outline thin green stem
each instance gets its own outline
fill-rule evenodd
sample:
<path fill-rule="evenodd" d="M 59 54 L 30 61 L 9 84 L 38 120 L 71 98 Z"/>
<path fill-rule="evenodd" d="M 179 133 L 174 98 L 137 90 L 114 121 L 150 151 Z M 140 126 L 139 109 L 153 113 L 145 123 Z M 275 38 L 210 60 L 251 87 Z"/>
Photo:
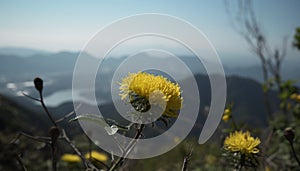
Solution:
<path fill-rule="evenodd" d="M 133 148 L 138 140 L 142 134 L 142 132 L 145 126 L 144 124 L 141 124 L 139 127 L 135 136 L 133 140 L 129 142 L 129 143 L 125 149 L 125 150 L 120 158 L 118 158 L 118 160 L 112 163 L 111 168 L 110 166 L 109 171 L 113 171 L 114 170 L 123 162 L 126 157 L 130 152 Z"/>

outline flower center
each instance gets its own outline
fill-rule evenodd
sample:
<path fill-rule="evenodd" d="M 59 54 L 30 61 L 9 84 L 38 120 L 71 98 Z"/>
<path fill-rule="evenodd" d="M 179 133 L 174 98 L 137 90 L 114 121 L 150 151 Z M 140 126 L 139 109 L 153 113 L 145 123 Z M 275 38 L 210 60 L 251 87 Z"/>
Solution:
<path fill-rule="evenodd" d="M 130 102 L 133 107 L 136 111 L 144 113 L 150 110 L 151 108 L 151 106 L 149 100 L 147 98 L 139 96 L 139 95 L 134 92 L 130 92 L 129 95 Z"/>

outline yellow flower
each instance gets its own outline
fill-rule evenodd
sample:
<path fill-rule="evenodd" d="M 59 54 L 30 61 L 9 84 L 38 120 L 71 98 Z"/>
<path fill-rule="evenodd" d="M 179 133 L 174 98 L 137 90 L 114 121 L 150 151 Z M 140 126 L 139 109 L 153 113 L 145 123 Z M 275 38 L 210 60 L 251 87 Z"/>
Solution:
<path fill-rule="evenodd" d="M 233 152 L 240 152 L 244 154 L 258 153 L 259 151 L 260 150 L 256 147 L 260 144 L 260 139 L 251 137 L 249 131 L 243 133 L 242 131 L 237 131 L 233 133 L 232 133 L 225 139 L 224 146 L 225 150 L 227 150 Z"/>
<path fill-rule="evenodd" d="M 81 160 L 81 159 L 78 155 L 72 154 L 64 154 L 63 156 L 62 154 L 61 160 L 68 162 L 80 162 Z M 104 162 L 108 160 L 108 158 L 105 154 L 97 152 L 98 151 L 92 151 L 91 154 L 92 158 L 97 160 L 100 161 Z M 87 159 L 90 159 L 90 153 L 86 153 L 84 157 Z"/>
<path fill-rule="evenodd" d="M 230 116 L 228 115 L 223 115 L 222 120 L 226 122 L 230 119 Z"/>
<path fill-rule="evenodd" d="M 136 110 L 142 112 L 146 112 L 151 108 L 149 101 L 153 104 L 157 104 L 165 107 L 163 115 L 170 117 L 177 117 L 178 113 L 182 106 L 182 101 L 180 88 L 178 84 L 173 83 L 166 78 L 162 76 L 157 76 L 143 72 L 136 73 L 129 73 L 127 77 L 123 78 L 122 82 L 120 84 L 120 95 L 122 99 L 129 98 L 130 102 L 135 109 Z"/>
<path fill-rule="evenodd" d="M 93 159 L 95 159 L 99 161 L 105 162 L 109 159 L 108 158 L 105 154 L 97 152 L 98 151 L 91 151 L 91 155 Z M 85 158 L 89 159 L 90 157 L 90 153 L 86 153 L 85 156 Z"/>
<path fill-rule="evenodd" d="M 300 94 L 294 93 L 291 95 L 290 94 L 290 99 L 294 100 L 298 102 L 300 102 Z"/>
<path fill-rule="evenodd" d="M 74 154 L 65 154 L 61 156 L 61 160 L 68 162 L 80 162 L 81 160 L 79 156 Z"/>
<path fill-rule="evenodd" d="M 300 102 L 300 94 L 298 94 L 295 100 L 298 102 Z"/>
<path fill-rule="evenodd" d="M 231 110 L 229 109 L 225 109 L 224 111 L 224 115 L 230 115 L 231 114 Z"/>

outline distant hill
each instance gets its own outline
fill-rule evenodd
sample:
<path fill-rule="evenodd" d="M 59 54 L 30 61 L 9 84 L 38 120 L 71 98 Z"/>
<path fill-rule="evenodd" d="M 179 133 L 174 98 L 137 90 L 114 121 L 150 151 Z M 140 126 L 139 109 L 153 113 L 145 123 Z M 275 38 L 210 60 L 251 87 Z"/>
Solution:
<path fill-rule="evenodd" d="M 34 50 L 18 48 L 0 48 L 0 83 L 2 79 L 12 82 L 21 81 L 25 81 L 34 77 L 38 75 L 43 77 L 60 76 L 66 75 L 68 77 L 72 77 L 72 75 L 74 68 L 79 52 L 69 52 L 65 51 L 56 53 L 39 53 L 39 50 Z M 227 75 L 236 75 L 244 77 L 251 78 L 260 82 L 262 81 L 262 74 L 260 64 L 248 66 L 241 65 L 244 67 L 226 62 L 223 65 L 226 76 Z M 283 63 L 282 74 L 284 79 L 300 79 L 300 67 L 298 67 L 300 62 L 300 58 L 289 58 Z M 190 69 L 194 74 L 200 73 L 202 74 L 206 73 L 205 69 L 201 62 L 198 58 L 190 56 L 180 56 L 180 58 Z M 112 73 L 118 67 L 125 58 L 121 57 L 116 58 L 114 57 L 110 57 L 105 60 L 101 67 L 103 67 L 101 72 Z M 33 51 L 31 53 L 27 53 L 26 58 L 18 53 L 23 50 Z M 95 59 L 92 56 L 86 53 L 82 53 L 87 58 Z"/>
<path fill-rule="evenodd" d="M 0 128 L 1 132 L 5 134 L 8 133 L 15 133 L 22 131 L 29 133 L 30 132 L 36 132 L 37 130 L 41 131 L 42 130 L 47 131 L 46 127 L 50 125 L 50 123 L 47 119 L 43 114 L 33 110 L 31 110 L 29 106 L 24 106 L 5 96 L 1 95 L 0 96 Z"/>
<path fill-rule="evenodd" d="M 266 127 L 268 123 L 267 120 L 267 116 L 264 105 L 263 98 L 263 92 L 260 84 L 256 81 L 252 79 L 235 76 L 226 76 L 227 90 L 227 96 L 226 103 L 234 103 L 233 114 L 237 121 L 241 123 L 248 123 L 246 124 L 253 128 L 258 127 Z M 200 107 L 200 114 L 197 123 L 201 125 L 205 122 L 206 116 L 203 111 L 205 106 L 210 106 L 210 102 L 211 98 L 210 93 L 211 90 L 208 77 L 200 74 L 195 76 L 199 89 L 201 106 Z M 275 92 L 271 91 L 270 95 L 272 104 L 278 104 L 277 98 Z M 185 81 L 189 82 L 189 77 Z M 194 96 L 191 94 L 187 96 Z"/>
<path fill-rule="evenodd" d="M 51 52 L 46 51 L 44 50 L 40 50 L 31 48 L 19 47 L 0 47 L 0 54 L 5 55 L 11 55 L 21 57 L 28 57 L 39 54 L 40 55 L 50 54 Z"/>
<path fill-rule="evenodd" d="M 48 75 L 60 73 L 69 73 L 73 71 L 76 60 L 78 53 L 60 52 L 61 53 L 50 54 L 46 54 L 44 55 L 38 54 L 25 58 L 21 58 L 17 56 L 13 55 L 0 55 L 1 64 L 0 65 L 0 71 L 2 75 L 13 75 L 17 73 L 23 75 L 30 75 L 34 74 L 37 75 L 41 74 L 44 75 Z"/>

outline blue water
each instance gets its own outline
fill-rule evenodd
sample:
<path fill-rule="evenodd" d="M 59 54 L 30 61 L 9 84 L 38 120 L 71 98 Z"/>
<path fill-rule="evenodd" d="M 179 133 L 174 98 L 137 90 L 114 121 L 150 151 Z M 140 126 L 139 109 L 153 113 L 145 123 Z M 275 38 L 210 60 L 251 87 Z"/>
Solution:
<path fill-rule="evenodd" d="M 85 90 L 83 90 L 80 92 L 75 92 L 73 95 L 75 96 L 72 96 L 72 89 L 65 89 L 63 90 L 57 91 L 54 93 L 50 95 L 45 97 L 44 100 L 47 105 L 48 106 L 52 107 L 56 107 L 64 103 L 68 102 L 72 102 L 74 99 L 79 100 L 86 103 L 90 104 L 94 104 L 93 102 L 82 95 L 83 94 Z M 106 102 L 108 101 L 104 99 L 103 99 L 97 99 L 97 104 L 102 104 Z"/>

